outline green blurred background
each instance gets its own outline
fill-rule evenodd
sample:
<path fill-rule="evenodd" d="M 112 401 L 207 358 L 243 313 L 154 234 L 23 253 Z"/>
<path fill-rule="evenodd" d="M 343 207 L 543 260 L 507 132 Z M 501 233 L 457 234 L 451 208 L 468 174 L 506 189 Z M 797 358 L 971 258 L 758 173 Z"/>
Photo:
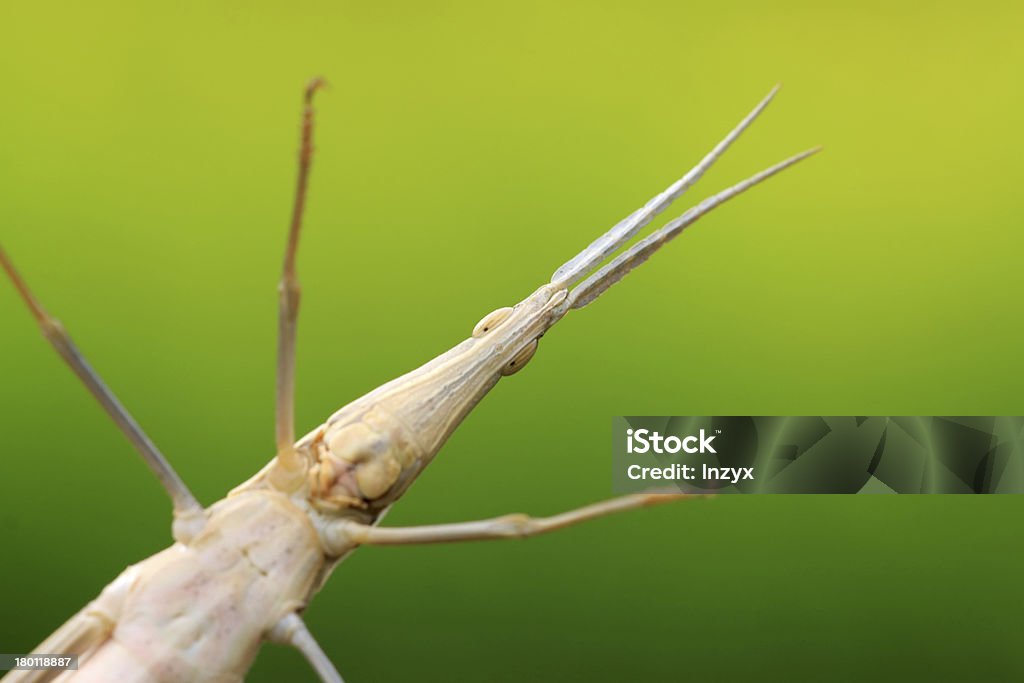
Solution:
<path fill-rule="evenodd" d="M 319 99 L 318 147 L 299 268 L 305 294 L 299 337 L 298 422 L 304 431 L 361 394 L 463 339 L 481 316 L 532 291 L 557 265 L 696 162 L 777 80 L 786 87 L 764 117 L 686 199 L 695 200 L 802 148 L 821 143 L 827 151 L 707 218 L 603 299 L 546 336 L 533 363 L 482 403 L 387 521 L 395 525 L 462 520 L 518 511 L 547 514 L 608 496 L 610 417 L 625 414 L 1020 414 L 1022 407 L 1021 132 L 1024 5 L 1007 2 L 748 2 L 136 3 L 5 3 L 0 10 L 0 239 L 35 288 L 204 502 L 213 502 L 272 454 L 276 284 L 292 192 L 300 94 L 308 77 L 323 73 L 334 86 Z M 307 612 L 312 628 L 349 681 L 896 680 L 1020 680 L 1024 497 L 738 496 L 651 509 L 524 542 L 362 550 L 343 565 Z M 169 543 L 169 505 L 150 474 L 41 338 L 9 285 L 0 285 L 0 423 L 2 447 L 0 651 L 28 651 L 125 567 Z M 260 654 L 250 681 L 316 680 L 298 654 L 270 645 Z"/>

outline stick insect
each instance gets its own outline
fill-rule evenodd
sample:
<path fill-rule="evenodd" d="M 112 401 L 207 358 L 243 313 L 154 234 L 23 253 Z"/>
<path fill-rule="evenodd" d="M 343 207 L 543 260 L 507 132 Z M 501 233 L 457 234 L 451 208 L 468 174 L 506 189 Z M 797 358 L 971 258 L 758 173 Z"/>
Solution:
<path fill-rule="evenodd" d="M 623 496 L 545 518 L 514 514 L 479 521 L 398 528 L 377 525 L 472 409 L 502 378 L 518 372 L 531 360 L 543 335 L 571 311 L 585 307 L 707 212 L 816 152 L 816 148 L 800 153 L 704 200 L 608 260 L 698 180 L 776 96 L 777 86 L 691 170 L 557 269 L 549 281 L 516 305 L 497 309 L 480 320 L 466 340 L 422 366 L 349 403 L 302 438 L 295 440 L 294 405 L 296 325 L 300 299 L 296 260 L 313 149 L 313 98 L 323 81 L 314 78 L 304 92 L 297 182 L 279 289 L 276 402 L 276 454 L 265 467 L 218 502 L 204 509 L 156 446 L 84 358 L 58 320 L 44 309 L 2 248 L 0 263 L 46 338 L 127 437 L 166 490 L 173 504 L 172 546 L 128 568 L 34 652 L 79 654 L 79 670 L 13 670 L 5 683 L 88 682 L 226 683 L 243 680 L 264 640 L 288 644 L 300 651 L 324 683 L 341 683 L 341 676 L 306 626 L 300 613 L 340 562 L 359 546 L 415 544 L 530 537 L 613 513 L 681 499 L 686 496 L 657 493 Z"/>

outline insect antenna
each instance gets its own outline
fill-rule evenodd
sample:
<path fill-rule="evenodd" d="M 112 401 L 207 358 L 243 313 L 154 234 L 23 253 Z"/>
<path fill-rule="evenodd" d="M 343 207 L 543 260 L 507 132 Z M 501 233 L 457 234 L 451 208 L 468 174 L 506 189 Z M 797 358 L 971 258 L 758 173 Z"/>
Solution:
<path fill-rule="evenodd" d="M 275 430 L 276 456 L 270 479 L 271 484 L 282 490 L 290 490 L 301 484 L 305 474 L 305 464 L 294 448 L 295 435 L 294 416 L 296 331 L 301 292 L 296 271 L 296 256 L 304 214 L 309 176 L 313 153 L 314 112 L 313 101 L 315 93 L 327 84 L 319 77 L 311 80 L 305 90 L 295 195 L 279 287 L 279 314 L 275 406 Z"/>
<path fill-rule="evenodd" d="M 556 270 L 551 279 L 552 284 L 567 287 L 579 281 L 598 264 L 616 251 L 677 199 L 690 187 L 700 179 L 704 174 L 731 145 L 757 118 L 774 98 L 782 85 L 776 85 L 699 163 L 678 180 L 598 238 L 585 249 Z"/>
<path fill-rule="evenodd" d="M 816 147 L 793 156 L 766 169 L 704 200 L 650 235 L 639 241 L 600 269 L 571 291 L 564 305 L 569 309 L 579 309 L 586 306 L 670 241 L 679 235 L 684 229 L 715 208 L 763 181 L 816 153 L 823 148 Z"/>

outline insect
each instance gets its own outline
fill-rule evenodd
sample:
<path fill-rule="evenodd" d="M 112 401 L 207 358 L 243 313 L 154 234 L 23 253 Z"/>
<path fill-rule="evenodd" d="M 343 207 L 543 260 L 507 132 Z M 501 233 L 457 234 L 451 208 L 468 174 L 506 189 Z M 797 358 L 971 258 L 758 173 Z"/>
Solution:
<path fill-rule="evenodd" d="M 45 311 L 2 248 L 0 263 L 48 340 L 128 438 L 172 498 L 172 546 L 128 568 L 34 651 L 80 655 L 79 670 L 14 670 L 4 680 L 8 683 L 51 681 L 241 682 L 265 639 L 298 648 L 324 683 L 339 683 L 341 677 L 302 620 L 300 613 L 342 560 L 361 545 L 395 545 L 529 537 L 609 514 L 680 499 L 686 496 L 658 493 L 623 496 L 542 519 L 516 514 L 478 521 L 399 528 L 378 525 L 389 508 L 401 497 L 471 410 L 502 378 L 517 373 L 532 359 L 544 334 L 571 311 L 585 307 L 702 216 L 733 197 L 818 151 L 802 152 L 704 200 L 608 260 L 701 177 L 774 98 L 777 86 L 690 171 L 556 270 L 550 280 L 514 306 L 497 309 L 480 320 L 466 340 L 422 366 L 349 403 L 304 437 L 295 440 L 294 412 L 295 340 L 300 297 L 296 260 L 313 149 L 313 98 L 323 81 L 315 78 L 305 89 L 296 191 L 280 283 L 276 400 L 276 454 L 262 470 L 210 507 L 202 507 L 163 455 L 82 356 L 59 322 Z"/>

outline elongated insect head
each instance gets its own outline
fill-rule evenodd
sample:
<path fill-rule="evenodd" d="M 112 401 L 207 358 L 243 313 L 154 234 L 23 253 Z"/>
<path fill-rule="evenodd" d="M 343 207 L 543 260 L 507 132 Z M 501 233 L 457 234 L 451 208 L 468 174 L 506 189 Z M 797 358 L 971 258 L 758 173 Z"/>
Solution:
<path fill-rule="evenodd" d="M 639 231 L 695 183 L 767 106 L 778 90 L 774 89 L 690 171 L 556 270 L 550 281 L 515 306 L 496 309 L 479 321 L 468 338 L 449 351 L 342 408 L 321 427 L 297 445 L 308 463 L 308 491 L 312 503 L 323 511 L 363 511 L 372 518 L 396 500 L 426 466 L 465 417 L 502 377 L 517 373 L 535 355 L 539 339 L 571 310 L 588 305 L 701 217 L 741 193 L 818 151 L 812 149 L 784 160 L 704 200 L 616 255 Z"/>

